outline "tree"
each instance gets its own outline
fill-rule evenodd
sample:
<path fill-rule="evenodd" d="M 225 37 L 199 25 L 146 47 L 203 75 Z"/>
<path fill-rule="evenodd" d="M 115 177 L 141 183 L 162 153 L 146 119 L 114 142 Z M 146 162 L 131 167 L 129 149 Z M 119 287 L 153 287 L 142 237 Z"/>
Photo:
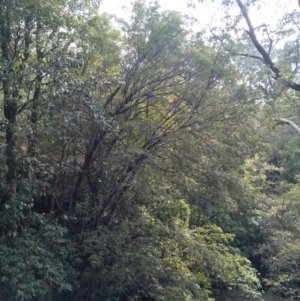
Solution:
<path fill-rule="evenodd" d="M 299 86 L 298 82 L 299 46 L 297 34 L 298 30 L 297 21 L 300 13 L 296 10 L 285 13 L 275 29 L 269 24 L 262 23 L 255 27 L 251 15 L 251 10 L 262 4 L 260 1 L 250 1 L 244 2 L 238 0 L 222 2 L 228 8 L 239 7 L 240 16 L 227 16 L 227 23 L 222 25 L 227 31 L 214 29 L 214 40 L 218 40 L 224 52 L 231 54 L 235 65 L 245 76 L 245 81 L 248 86 L 247 92 L 255 89 L 262 94 L 261 102 L 257 102 L 260 115 L 263 111 L 268 112 L 271 128 L 276 127 L 277 133 L 270 133 L 270 127 L 267 135 L 265 130 L 260 132 L 264 140 L 268 143 L 272 155 L 266 158 L 267 163 L 275 163 L 277 167 L 269 169 L 272 173 L 266 171 L 262 173 L 270 186 L 262 185 L 262 190 L 255 196 L 261 203 L 261 207 L 257 207 L 256 225 L 261 237 L 252 248 L 253 255 L 256 259 L 258 268 L 267 279 L 267 287 L 290 298 L 297 296 L 298 276 L 298 265 L 296 257 L 298 246 L 297 189 L 297 184 L 287 184 L 284 180 L 294 183 L 297 183 L 297 157 L 298 151 L 297 138 L 291 133 L 285 136 L 279 134 L 287 134 L 277 126 L 287 124 L 299 135 L 298 118 L 298 98 Z M 246 29 L 239 30 L 237 24 L 242 20 L 246 22 Z M 257 67 L 246 70 L 245 66 L 249 60 Z M 283 42 L 285 46 L 280 49 L 280 45 L 276 44 L 277 40 Z M 252 220 L 256 216 L 250 215 Z M 238 34 L 240 39 L 235 39 Z M 268 73 L 264 75 L 266 68 Z M 286 119 L 280 116 L 288 116 Z"/>
<path fill-rule="evenodd" d="M 54 214 L 43 215 L 39 207 L 52 184 L 55 185 L 55 174 L 60 172 L 62 162 L 55 164 L 45 158 L 46 143 L 44 138 L 53 106 L 51 100 L 55 99 L 56 103 L 55 110 L 57 110 L 69 78 L 76 59 L 73 49 L 76 37 L 78 24 L 83 17 L 83 6 L 87 15 L 93 10 L 88 9 L 88 2 L 50 1 L 9 1 L 3 0 L 0 5 L 1 79 L 1 101 L 3 105 L 2 135 L 6 142 L 1 145 L 2 152 L 1 193 L 1 229 L 7 240 L 1 240 L 1 295 L 12 300 L 42 300 L 63 291 L 70 291 L 73 287 L 74 279 L 76 274 L 69 257 L 75 256 L 75 251 L 67 237 L 67 229 L 59 222 Z"/>
<path fill-rule="evenodd" d="M 272 73 L 272 80 L 279 81 L 281 85 L 287 89 L 291 89 L 297 92 L 300 92 L 300 85 L 298 84 L 296 79 L 298 71 L 298 67 L 297 44 L 292 46 L 292 42 L 286 42 L 285 48 L 288 49 L 283 58 L 280 57 L 280 52 L 273 49 L 274 45 L 274 40 L 284 39 L 287 34 L 293 38 L 295 31 L 291 26 L 294 26 L 295 21 L 298 17 L 298 12 L 294 11 L 283 16 L 284 21 L 283 21 L 278 29 L 280 37 L 275 37 L 268 25 L 264 24 L 256 28 L 252 24 L 252 22 L 249 16 L 247 6 L 243 4 L 240 0 L 235 1 L 238 6 L 243 17 L 246 22 L 248 29 L 245 31 L 250 39 L 258 54 L 253 55 L 248 53 L 235 53 L 238 55 L 258 60 L 264 64 Z M 299 128 L 295 123 L 288 119 L 277 116 L 278 124 L 287 124 L 299 133 Z M 260 42 L 257 37 L 257 33 L 262 26 L 267 37 L 267 41 Z M 284 61 L 280 61 L 274 62 L 275 59 L 283 59 Z"/>
<path fill-rule="evenodd" d="M 192 297 L 207 298 L 210 286 L 214 280 L 217 266 L 205 268 L 202 263 L 210 260 L 205 252 L 192 264 L 197 246 L 206 244 L 204 225 L 209 224 L 208 220 L 188 222 L 191 203 L 193 214 L 201 211 L 201 206 L 188 190 L 191 182 L 198 186 L 215 187 L 220 195 L 229 183 L 229 174 L 247 154 L 247 148 L 244 144 L 254 140 L 241 127 L 241 123 L 247 122 L 253 105 L 245 100 L 244 106 L 238 106 L 243 88 L 237 83 L 238 72 L 231 66 L 227 56 L 205 45 L 198 34 L 190 38 L 183 27 L 183 22 L 179 15 L 173 12 L 159 13 L 157 5 L 146 7 L 137 1 L 130 23 L 123 22 L 124 44 L 120 66 L 119 81 L 111 82 L 109 88 L 101 92 L 99 107 L 115 122 L 112 130 L 100 129 L 90 141 L 90 155 L 85 157 L 76 192 L 72 199 L 76 201 L 75 212 L 77 220 L 82 219 L 82 234 L 86 248 L 83 253 L 82 279 L 86 280 L 84 286 L 94 288 L 80 293 L 82 299 L 101 294 L 103 299 L 134 297 L 139 298 L 161 298 L 185 300 Z M 214 247 L 220 238 L 220 250 L 214 253 L 219 259 L 220 268 L 226 256 L 232 259 L 218 277 L 218 282 L 233 286 L 241 286 L 248 292 L 254 292 L 257 281 L 249 264 L 236 249 L 227 248 L 227 236 L 217 227 L 217 237 L 212 239 Z M 229 270 L 240 269 L 245 263 L 245 282 L 240 283 Z M 230 151 L 237 155 L 234 159 L 225 154 Z M 193 236 L 195 244 L 188 237 Z M 184 256 L 185 248 L 189 253 Z"/>
<path fill-rule="evenodd" d="M 247 294 L 257 294 L 259 283 L 256 273 L 251 264 L 233 242 L 233 235 L 222 230 L 223 222 L 235 219 L 242 209 L 250 208 L 247 203 L 256 192 L 251 191 L 250 181 L 238 173 L 240 166 L 259 148 L 252 124 L 254 110 L 252 93 L 247 93 L 241 74 L 232 63 L 228 54 L 218 49 L 219 41 L 211 46 L 206 45 L 200 33 L 192 34 L 185 29 L 185 19 L 177 12 L 160 12 L 157 4 L 145 5 L 139 1 L 134 4 L 130 22 L 120 21 L 120 32 L 113 29 L 106 16 L 99 16 L 85 1 L 56 1 L 50 2 L 3 1 L 1 22 L 2 88 L 4 112 L 3 126 L 6 136 L 1 177 L 1 229 L 7 238 L 1 240 L 0 272 L 1 278 L 1 295 L 17 300 L 131 300 L 174 300 L 209 299 L 212 286 L 239 287 Z M 241 187 L 245 187 L 243 194 L 239 193 Z"/>

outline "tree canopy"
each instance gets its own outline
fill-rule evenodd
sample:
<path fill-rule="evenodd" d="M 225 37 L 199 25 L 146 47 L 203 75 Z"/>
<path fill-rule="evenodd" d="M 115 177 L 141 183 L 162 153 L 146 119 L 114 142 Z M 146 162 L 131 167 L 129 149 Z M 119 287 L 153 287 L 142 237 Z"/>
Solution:
<path fill-rule="evenodd" d="M 80 0 L 24 1 L 0 0 L 0 101 L 2 108 L 0 112 L 0 230 L 0 300 L 45 301 L 92 301 L 96 300 L 115 301 L 165 301 L 214 300 L 214 291 L 238 289 L 246 296 L 259 297 L 267 290 L 295 300 L 299 297 L 299 173 L 299 85 L 297 78 L 299 66 L 297 24 L 299 12 L 288 10 L 275 31 L 265 24 L 257 28 L 252 25 L 250 10 L 257 7 L 261 1 L 222 1 L 226 20 L 213 28 L 191 31 L 188 25 L 190 20 L 179 12 L 161 10 L 158 3 L 134 1 L 129 19 L 113 21 L 111 16 L 99 13 L 97 1 Z M 244 31 L 239 24 L 244 18 L 247 27 Z M 240 10 L 236 15 L 229 13 L 234 7 Z"/>

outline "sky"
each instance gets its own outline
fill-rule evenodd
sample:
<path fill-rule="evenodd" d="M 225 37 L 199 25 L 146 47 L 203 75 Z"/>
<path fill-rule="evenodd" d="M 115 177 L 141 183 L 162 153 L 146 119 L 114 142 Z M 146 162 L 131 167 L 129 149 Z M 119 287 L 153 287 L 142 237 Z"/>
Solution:
<path fill-rule="evenodd" d="M 100 11 L 108 12 L 109 13 L 113 14 L 122 15 L 126 14 L 126 9 L 124 14 L 124 11 L 122 8 L 128 6 L 130 7 L 131 0 L 102 0 L 102 5 L 101 3 Z M 185 1 L 183 0 L 160 0 L 159 2 L 162 8 L 162 9 L 169 10 L 175 10 L 183 12 L 183 11 L 187 11 L 187 6 Z"/>
<path fill-rule="evenodd" d="M 102 0 L 102 3 L 100 7 L 100 12 L 106 12 L 110 14 L 115 14 L 117 17 L 121 17 L 125 19 L 129 15 L 130 11 L 131 4 L 134 0 Z M 162 10 L 174 10 L 193 17 L 197 17 L 198 11 L 187 6 L 187 0 L 158 0 Z M 214 10 L 210 4 L 206 9 L 206 16 L 208 17 L 206 21 L 209 22 L 208 11 L 210 11 L 210 15 L 212 15 Z M 148 2 L 147 0 L 144 2 Z"/>
<path fill-rule="evenodd" d="M 187 7 L 187 0 L 158 0 L 163 10 L 176 10 L 182 13 L 198 18 L 199 22 L 203 24 L 209 24 L 214 25 L 215 20 L 219 20 L 224 9 L 221 5 L 222 0 L 209 0 L 205 1 L 206 4 L 198 5 L 193 9 Z M 275 24 L 279 18 L 283 15 L 286 10 L 299 9 L 298 0 L 259 0 L 260 8 L 256 10 L 251 9 L 250 16 L 254 26 L 262 25 L 262 23 Z M 131 4 L 134 0 L 102 0 L 102 3 L 100 7 L 100 12 L 105 12 L 116 15 L 125 19 L 129 14 Z M 237 13 L 238 9 L 236 5 L 236 10 L 232 9 L 232 13 Z"/>

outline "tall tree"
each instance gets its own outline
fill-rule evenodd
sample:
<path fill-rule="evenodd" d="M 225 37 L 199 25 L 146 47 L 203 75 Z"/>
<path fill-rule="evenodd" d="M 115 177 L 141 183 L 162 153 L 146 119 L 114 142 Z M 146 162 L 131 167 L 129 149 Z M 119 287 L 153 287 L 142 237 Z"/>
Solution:
<path fill-rule="evenodd" d="M 230 238 L 211 222 L 209 213 L 199 221 L 190 219 L 189 207 L 201 213 L 200 193 L 193 198 L 189 190 L 192 183 L 212 190 L 209 186 L 215 187 L 219 193 L 225 196 L 230 185 L 230 174 L 250 151 L 246 146 L 256 139 L 241 126 L 251 116 L 253 103 L 240 100 L 243 94 L 243 85 L 238 84 L 239 73 L 230 64 L 228 56 L 206 46 L 199 35 L 190 36 L 185 30 L 183 21 L 178 13 L 170 12 L 159 13 L 157 5 L 147 7 L 137 1 L 130 23 L 123 22 L 124 45 L 122 50 L 118 77 L 98 93 L 98 106 L 113 121 L 111 129 L 94 127 L 72 197 L 77 222 L 81 219 L 81 236 L 84 240 L 83 262 L 81 279 L 85 279 L 85 285 L 93 290 L 79 290 L 81 299 L 99 295 L 103 298 L 114 299 L 139 298 L 168 299 L 207 298 L 217 269 L 221 266 L 225 258 L 219 255 L 224 251 L 231 259 L 228 266 L 219 274 L 217 282 L 230 286 L 240 286 L 247 292 L 254 292 L 258 281 L 247 260 L 244 270 L 240 268 L 243 258 L 237 249 L 226 248 Z M 223 245 L 214 254 L 219 258 L 218 265 L 205 268 L 204 262 L 209 260 L 206 252 L 193 259 L 198 243 L 202 244 L 216 230 L 216 236 L 211 237 L 214 245 Z M 238 269 L 245 277 L 241 284 L 231 271 Z M 235 160 L 227 156 L 227 152 L 235 153 Z M 160 290 L 163 283 L 166 289 Z M 200 228 L 207 224 L 209 228 Z M 189 238 L 193 236 L 194 244 Z"/>
<path fill-rule="evenodd" d="M 68 81 L 72 77 L 71 72 L 77 59 L 75 53 L 79 23 L 93 12 L 89 7 L 90 3 L 83 1 L 10 1 L 2 0 L 0 6 L 1 21 L 0 22 L 2 103 L 3 107 L 2 132 L 6 140 L 1 146 L 3 155 L 2 160 L 3 167 L 1 175 L 1 228 L 6 237 L 6 242 L 1 240 L 1 297 L 16 300 L 42 300 L 60 291 L 71 290 L 75 272 L 67 258 L 74 251 L 66 237 L 67 230 L 59 224 L 53 215 L 41 215 L 42 211 L 38 209 L 46 192 L 55 182 L 55 173 L 60 173 L 59 164 L 53 166 L 50 160 L 45 160 L 45 142 L 44 135 L 53 111 L 53 99 L 55 99 L 56 113 Z M 61 141 L 65 138 L 60 136 Z"/>
<path fill-rule="evenodd" d="M 240 287 L 247 293 L 257 294 L 259 282 L 255 271 L 239 249 L 233 247 L 233 235 L 222 231 L 223 222 L 234 219 L 252 198 L 249 182 L 237 172 L 248 156 L 254 156 L 257 146 L 257 136 L 253 133 L 254 93 L 247 93 L 241 73 L 233 66 L 229 55 L 223 52 L 219 40 L 208 46 L 204 43 L 201 33 L 191 34 L 185 28 L 185 19 L 177 12 L 161 12 L 157 4 L 145 5 L 140 1 L 135 2 L 130 20 L 119 24 L 120 34 L 112 28 L 107 17 L 98 15 L 85 1 L 3 1 L 0 24 L 2 65 L 3 136 L 7 139 L 1 146 L 3 151 L 1 176 L 1 230 L 7 237 L 0 242 L 1 295 L 12 300 L 131 300 L 171 300 L 208 299 L 212 286 Z M 238 192 L 245 186 L 243 195 Z"/>

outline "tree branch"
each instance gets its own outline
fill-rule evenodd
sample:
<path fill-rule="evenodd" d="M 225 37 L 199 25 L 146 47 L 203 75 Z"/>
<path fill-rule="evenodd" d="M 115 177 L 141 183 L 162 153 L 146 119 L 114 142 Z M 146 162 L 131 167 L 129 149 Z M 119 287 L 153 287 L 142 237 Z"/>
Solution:
<path fill-rule="evenodd" d="M 277 121 L 276 125 L 275 123 L 275 128 L 278 125 L 282 125 L 287 124 L 292 128 L 299 134 L 300 134 L 300 127 L 298 126 L 293 122 L 287 119 L 283 118 L 279 118 Z"/>
<path fill-rule="evenodd" d="M 269 54 L 258 41 L 252 24 L 245 7 L 242 3 L 241 0 L 236 0 L 237 3 L 247 23 L 248 27 L 249 30 L 246 30 L 253 44 L 261 55 L 264 62 L 272 71 L 275 75 L 275 79 L 278 79 L 280 76 L 280 71 L 275 65 L 270 56 L 270 52 Z M 286 84 L 286 86 L 296 91 L 300 92 L 300 85 L 294 82 L 293 82 Z"/>
<path fill-rule="evenodd" d="M 270 69 L 274 72 L 275 76 L 276 79 L 280 77 L 280 71 L 275 65 L 269 55 L 266 51 L 258 41 L 252 24 L 245 8 L 241 1 L 242 0 L 236 0 L 237 3 L 247 23 L 248 27 L 249 30 L 245 32 L 247 32 L 252 42 L 256 48 L 259 53 L 261 54 L 264 61 L 266 65 L 268 65 Z"/>
<path fill-rule="evenodd" d="M 263 58 L 260 57 L 255 55 L 252 55 L 244 53 L 234 53 L 235 56 L 242 56 L 252 58 L 259 60 L 261 60 L 264 64 L 265 62 L 263 59 Z"/>

